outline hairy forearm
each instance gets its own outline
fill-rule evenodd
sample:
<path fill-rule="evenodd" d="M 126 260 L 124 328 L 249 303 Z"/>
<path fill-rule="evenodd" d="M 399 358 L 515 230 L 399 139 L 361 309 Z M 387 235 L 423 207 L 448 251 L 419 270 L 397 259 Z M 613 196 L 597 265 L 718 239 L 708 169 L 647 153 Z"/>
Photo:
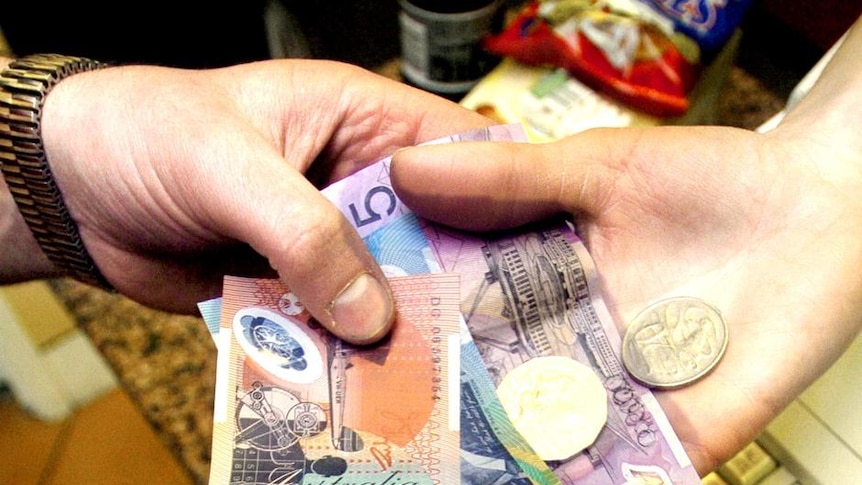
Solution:
<path fill-rule="evenodd" d="M 41 250 L 18 210 L 4 178 L 0 175 L 0 248 L 4 248 L 0 253 L 0 284 L 10 283 L 58 275 L 56 270 Z M 4 70 L 12 60 L 8 58 L 0 57 L 0 71 Z"/>

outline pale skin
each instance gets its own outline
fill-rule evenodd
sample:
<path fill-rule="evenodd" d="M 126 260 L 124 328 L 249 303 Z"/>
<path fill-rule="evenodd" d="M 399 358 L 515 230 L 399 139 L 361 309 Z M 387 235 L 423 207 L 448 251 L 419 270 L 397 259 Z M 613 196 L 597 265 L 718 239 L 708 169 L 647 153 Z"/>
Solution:
<path fill-rule="evenodd" d="M 862 56 L 862 26 L 859 21 L 816 85 L 777 129 L 765 134 L 723 127 L 666 127 L 651 129 L 598 129 L 544 145 L 478 143 L 412 148 L 397 152 L 392 165 L 392 181 L 402 199 L 420 215 L 442 223 L 471 230 L 505 229 L 560 213 L 571 214 L 600 272 L 602 290 L 619 330 L 650 302 L 669 296 L 698 296 L 721 309 L 730 327 L 730 343 L 721 364 L 703 380 L 682 389 L 657 393 L 659 400 L 699 472 L 706 473 L 750 442 L 778 413 L 839 357 L 862 329 L 862 157 Z"/>
<path fill-rule="evenodd" d="M 317 189 L 403 147 L 488 124 L 492 122 L 455 104 L 349 65 L 323 61 L 264 61 L 217 70 L 191 71 L 144 66 L 115 67 L 76 75 L 61 81 L 47 96 L 42 122 L 42 136 L 52 170 L 85 244 L 102 273 L 118 291 L 149 306 L 177 312 L 196 312 L 196 302 L 219 295 L 223 274 L 278 274 L 320 322 L 342 337 L 356 343 L 371 343 L 386 334 L 394 319 L 391 297 L 383 274 L 349 223 Z M 0 284 L 59 275 L 28 230 L 0 176 L 0 248 Z"/>

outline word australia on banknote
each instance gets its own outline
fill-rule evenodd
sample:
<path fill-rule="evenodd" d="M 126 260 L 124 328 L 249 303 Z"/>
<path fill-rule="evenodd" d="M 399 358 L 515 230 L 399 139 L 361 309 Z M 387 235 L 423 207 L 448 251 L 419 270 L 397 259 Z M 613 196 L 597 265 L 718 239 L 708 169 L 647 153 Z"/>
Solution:
<path fill-rule="evenodd" d="M 406 485 L 459 484 L 459 428 L 458 379 L 460 336 L 459 287 L 457 274 L 434 274 L 390 279 L 398 318 L 390 335 L 379 345 L 358 348 L 333 337 L 310 317 L 290 291 L 277 280 L 226 277 L 220 308 L 219 359 L 226 359 L 226 373 L 220 361 L 219 378 L 230 392 L 220 404 L 227 408 L 216 412 L 210 484 Z"/>

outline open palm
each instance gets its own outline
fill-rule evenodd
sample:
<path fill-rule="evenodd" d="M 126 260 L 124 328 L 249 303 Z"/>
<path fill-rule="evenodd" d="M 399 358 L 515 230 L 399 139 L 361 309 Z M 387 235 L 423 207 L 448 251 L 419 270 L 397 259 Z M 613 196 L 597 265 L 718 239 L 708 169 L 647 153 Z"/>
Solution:
<path fill-rule="evenodd" d="M 705 378 L 685 388 L 656 393 L 698 470 L 704 473 L 742 448 L 787 404 L 835 360 L 860 329 L 862 284 L 856 270 L 862 263 L 862 205 L 854 199 L 859 187 L 830 178 L 827 170 L 804 151 L 802 143 L 785 143 L 780 137 L 727 128 L 660 128 L 652 129 L 595 130 L 547 145 L 504 145 L 480 144 L 423 148 L 400 152 L 393 162 L 393 181 L 404 201 L 423 216 L 465 229 L 482 230 L 510 227 L 563 212 L 574 215 L 578 230 L 594 259 L 602 281 L 602 291 L 621 333 L 635 315 L 653 301 L 672 296 L 696 296 L 718 307 L 729 324 L 730 342 L 722 362 Z"/>

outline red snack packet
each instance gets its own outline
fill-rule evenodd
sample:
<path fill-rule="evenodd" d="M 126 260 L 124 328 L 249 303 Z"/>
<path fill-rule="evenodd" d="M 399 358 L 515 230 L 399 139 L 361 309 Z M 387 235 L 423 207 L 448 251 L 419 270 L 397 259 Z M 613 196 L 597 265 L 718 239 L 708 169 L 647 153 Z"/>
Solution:
<path fill-rule="evenodd" d="M 610 11 L 607 1 L 574 0 L 552 1 L 532 1 L 502 32 L 484 38 L 484 48 L 498 56 L 507 56 L 527 64 L 561 67 L 589 86 L 634 108 L 656 116 L 666 117 L 683 115 L 689 107 L 688 93 L 696 81 L 700 71 L 700 50 L 693 40 L 673 31 L 672 22 L 651 10 L 625 11 Z"/>

